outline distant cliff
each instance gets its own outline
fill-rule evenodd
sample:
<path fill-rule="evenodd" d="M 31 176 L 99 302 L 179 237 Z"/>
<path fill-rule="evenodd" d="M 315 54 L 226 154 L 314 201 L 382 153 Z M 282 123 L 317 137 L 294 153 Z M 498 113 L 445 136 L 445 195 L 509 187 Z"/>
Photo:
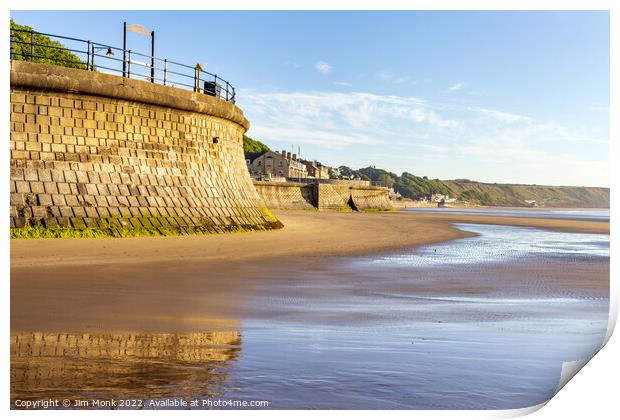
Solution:
<path fill-rule="evenodd" d="M 493 184 L 464 180 L 439 181 L 448 191 L 450 196 L 477 204 L 492 206 L 527 206 L 526 201 L 535 201 L 538 206 L 553 207 L 575 207 L 598 208 L 609 208 L 610 202 L 610 192 L 609 188 L 562 186 L 523 185 L 515 184 Z"/>
<path fill-rule="evenodd" d="M 448 180 L 430 179 L 405 172 L 399 176 L 394 173 L 370 166 L 356 170 L 341 165 L 340 170 L 341 175 L 368 180 L 393 188 L 405 198 L 420 199 L 435 194 L 444 194 L 468 203 L 489 206 L 527 207 L 529 202 L 535 201 L 537 206 L 556 207 L 609 208 L 610 192 L 609 188 L 562 186 L 551 186 L 485 183 L 468 180 Z"/>

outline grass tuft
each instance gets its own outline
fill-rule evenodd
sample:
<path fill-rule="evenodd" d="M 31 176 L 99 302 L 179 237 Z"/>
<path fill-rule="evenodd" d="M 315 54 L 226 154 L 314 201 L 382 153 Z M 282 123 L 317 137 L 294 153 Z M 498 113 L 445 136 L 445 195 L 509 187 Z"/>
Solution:
<path fill-rule="evenodd" d="M 117 218 L 113 217 L 99 220 L 96 226 L 87 227 L 83 223 L 77 226 L 65 225 L 46 226 L 39 224 L 10 229 L 10 239 L 69 238 L 107 238 L 114 237 L 118 238 L 160 236 L 196 235 L 218 233 L 238 233 L 263 231 L 282 228 L 283 224 L 274 217 L 266 208 L 263 212 L 270 220 L 261 225 L 244 224 L 242 225 L 234 224 L 226 226 L 214 226 L 210 221 L 198 226 L 172 226 L 162 220 L 159 220 L 161 226 L 157 227 L 153 226 L 151 222 L 155 222 L 155 219 L 138 221 L 126 218 Z"/>
<path fill-rule="evenodd" d="M 393 208 L 364 208 L 366 209 L 362 209 L 362 211 L 367 212 L 392 212 L 397 211 Z"/>

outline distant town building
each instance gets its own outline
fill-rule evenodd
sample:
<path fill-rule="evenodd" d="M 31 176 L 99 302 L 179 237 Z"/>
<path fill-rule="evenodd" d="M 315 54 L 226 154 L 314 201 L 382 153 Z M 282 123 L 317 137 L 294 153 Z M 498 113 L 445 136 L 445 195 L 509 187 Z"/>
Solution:
<path fill-rule="evenodd" d="M 453 203 L 457 201 L 457 199 L 455 198 L 451 198 L 447 195 L 441 194 L 432 194 L 430 200 L 431 202 L 438 203 Z"/>
<path fill-rule="evenodd" d="M 319 162 L 315 161 L 304 161 L 308 173 L 308 177 L 312 178 L 323 179 L 330 179 L 330 167 L 323 165 Z"/>
<path fill-rule="evenodd" d="M 284 151 L 278 152 L 270 151 L 263 154 L 246 154 L 246 162 L 251 176 L 256 177 L 263 177 L 308 178 L 307 166 L 299 160 L 296 154 Z"/>
<path fill-rule="evenodd" d="M 393 187 L 390 187 L 388 191 L 388 193 L 389 199 L 394 200 L 403 198 L 401 197 L 403 196 L 399 193 L 395 191 Z"/>

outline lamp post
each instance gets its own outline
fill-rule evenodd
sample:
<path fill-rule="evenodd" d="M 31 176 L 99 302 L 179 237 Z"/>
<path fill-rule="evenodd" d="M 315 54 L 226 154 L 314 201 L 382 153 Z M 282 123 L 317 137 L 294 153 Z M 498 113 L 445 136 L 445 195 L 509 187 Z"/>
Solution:
<path fill-rule="evenodd" d="M 94 70 L 95 66 L 94 62 L 95 60 L 95 56 L 96 52 L 101 51 L 107 48 L 106 54 L 106 57 L 112 57 L 115 55 L 114 54 L 111 47 L 105 46 L 96 47 L 94 43 L 91 43 L 90 62 L 90 70 Z"/>

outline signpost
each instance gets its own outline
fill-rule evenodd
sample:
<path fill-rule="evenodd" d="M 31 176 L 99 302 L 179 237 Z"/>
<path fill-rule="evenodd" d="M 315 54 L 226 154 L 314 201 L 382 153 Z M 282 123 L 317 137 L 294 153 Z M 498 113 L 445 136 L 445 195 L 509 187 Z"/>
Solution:
<path fill-rule="evenodd" d="M 151 37 L 151 68 L 150 81 L 155 84 L 155 54 L 154 31 L 149 30 L 141 25 L 136 24 L 132 24 L 128 25 L 124 21 L 123 28 L 123 77 L 125 77 L 126 71 L 126 59 L 125 52 L 127 49 L 127 30 L 143 35 Z"/>

